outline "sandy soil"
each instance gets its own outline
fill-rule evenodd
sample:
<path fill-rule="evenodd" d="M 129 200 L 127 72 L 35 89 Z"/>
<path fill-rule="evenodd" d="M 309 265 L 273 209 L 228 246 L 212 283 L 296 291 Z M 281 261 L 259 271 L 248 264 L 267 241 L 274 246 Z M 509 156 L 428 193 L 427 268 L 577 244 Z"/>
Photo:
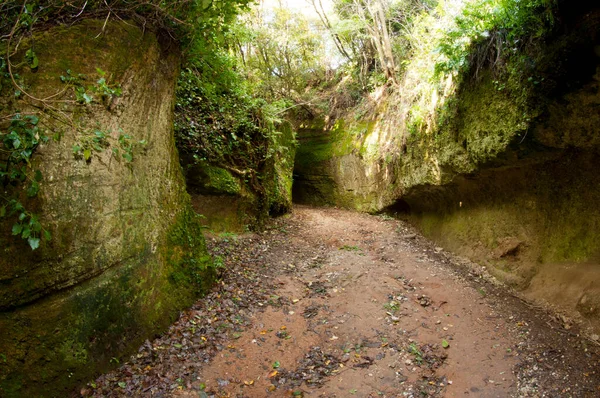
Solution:
<path fill-rule="evenodd" d="M 209 296 L 187 311 L 168 333 L 140 348 L 140 352 L 118 370 L 101 377 L 82 391 L 82 396 L 277 397 L 290 396 L 321 397 L 600 397 L 599 347 L 593 340 L 580 335 L 576 325 L 524 300 L 489 277 L 485 269 L 435 247 L 402 221 L 335 209 L 317 209 L 298 206 L 291 215 L 278 219 L 266 232 L 241 236 L 224 235 L 208 239 L 213 252 L 224 265 L 222 280 Z"/>

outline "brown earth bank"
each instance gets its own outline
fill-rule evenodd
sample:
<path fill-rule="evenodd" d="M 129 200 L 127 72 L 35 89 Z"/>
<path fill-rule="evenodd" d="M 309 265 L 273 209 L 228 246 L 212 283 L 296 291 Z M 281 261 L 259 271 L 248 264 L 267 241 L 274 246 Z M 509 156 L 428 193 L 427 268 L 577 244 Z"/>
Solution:
<path fill-rule="evenodd" d="M 103 375 L 80 390 L 82 396 L 109 397 L 132 396 L 173 397 L 280 397 L 284 396 L 329 397 L 594 397 L 600 395 L 600 385 L 598 336 L 581 334 L 579 325 L 542 307 L 529 302 L 491 278 L 484 267 L 453 256 L 428 241 L 401 220 L 335 209 L 297 206 L 291 215 L 277 219 L 265 232 L 238 236 L 225 233 L 207 240 L 218 263 L 222 264 L 220 282 L 208 296 L 184 312 L 166 334 L 146 343 L 116 371 Z"/>

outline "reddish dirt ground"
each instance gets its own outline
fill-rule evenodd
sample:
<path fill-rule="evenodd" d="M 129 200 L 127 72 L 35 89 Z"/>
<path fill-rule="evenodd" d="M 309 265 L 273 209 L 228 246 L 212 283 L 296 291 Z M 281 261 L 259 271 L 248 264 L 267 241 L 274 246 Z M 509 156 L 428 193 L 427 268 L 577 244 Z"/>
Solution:
<path fill-rule="evenodd" d="M 263 233 L 240 236 L 224 235 L 207 239 L 215 256 L 224 264 L 222 280 L 212 293 L 185 312 L 167 334 L 141 347 L 139 353 L 117 371 L 104 375 L 81 391 L 86 396 L 261 397 L 303 396 L 308 397 L 600 397 L 599 350 L 594 341 L 578 335 L 577 325 L 565 324 L 564 319 L 528 302 L 490 278 L 482 267 L 455 257 L 432 245 L 402 221 L 335 209 L 296 208 L 291 215 L 278 219 Z"/>

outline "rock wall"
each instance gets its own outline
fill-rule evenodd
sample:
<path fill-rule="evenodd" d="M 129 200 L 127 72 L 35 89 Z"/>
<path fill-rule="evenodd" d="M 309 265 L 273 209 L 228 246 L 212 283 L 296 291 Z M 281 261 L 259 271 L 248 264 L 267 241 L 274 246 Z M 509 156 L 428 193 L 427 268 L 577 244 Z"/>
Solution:
<path fill-rule="evenodd" d="M 592 5 L 565 9 L 558 14 L 554 31 L 537 41 L 532 41 L 508 62 L 513 72 L 507 80 L 489 65 L 479 65 L 477 72 L 464 77 L 453 96 L 442 101 L 437 98 L 439 117 L 423 119 L 420 131 L 409 130 L 405 121 L 409 105 L 402 103 L 402 87 L 396 95 L 382 96 L 372 120 L 364 121 L 352 114 L 326 128 L 311 128 L 299 133 L 300 146 L 296 160 L 295 201 L 340 206 L 370 211 L 386 210 L 403 214 L 420 227 L 425 234 L 443 246 L 482 263 L 496 276 L 537 299 L 545 300 L 583 321 L 587 325 L 600 331 L 600 303 L 597 299 L 600 287 L 600 191 L 596 165 L 600 147 L 600 11 Z"/>
<path fill-rule="evenodd" d="M 337 206 L 371 212 L 377 211 L 393 203 L 402 192 L 397 173 L 398 159 L 395 149 L 389 152 L 389 156 L 381 155 L 389 145 L 391 130 L 385 129 L 385 122 L 380 119 L 369 121 L 356 121 L 348 122 L 341 118 L 328 126 L 323 119 L 317 117 L 315 120 L 305 121 L 298 130 L 299 147 L 296 153 L 294 171 L 293 197 L 295 202 L 299 203 L 322 206 Z"/>
<path fill-rule="evenodd" d="M 437 150 L 440 170 L 447 175 L 445 184 L 415 184 L 407 190 L 398 204 L 412 213 L 410 218 L 428 236 L 443 246 L 484 264 L 492 274 L 527 294 L 530 298 L 547 302 L 596 331 L 600 330 L 600 304 L 597 299 L 600 287 L 600 186 L 597 172 L 600 132 L 600 13 L 596 10 L 564 21 L 562 33 L 550 38 L 533 53 L 540 86 L 529 99 L 515 98 L 498 91 L 490 73 L 468 84 L 460 91 L 458 110 L 448 129 L 442 132 Z M 518 116 L 529 113 L 530 120 Z"/>
<path fill-rule="evenodd" d="M 201 223 L 213 232 L 243 232 L 260 227 L 268 217 L 282 215 L 290 210 L 292 203 L 292 174 L 296 150 L 295 131 L 289 123 L 283 123 L 276 127 L 280 133 L 275 136 L 275 141 L 268 143 L 270 156 L 265 161 L 253 181 L 251 176 L 239 176 L 226 169 L 203 162 L 196 162 L 191 159 L 183 159 L 183 165 L 194 209 L 202 216 Z"/>
<path fill-rule="evenodd" d="M 21 43 L 21 49 L 33 44 L 40 64 L 36 71 L 22 65 L 18 71 L 28 92 L 38 98 L 47 98 L 57 93 L 41 115 L 40 126 L 47 135 L 56 137 L 37 149 L 34 161 L 43 174 L 40 193 L 26 205 L 40 214 L 42 225 L 52 233 L 52 239 L 33 252 L 23 240 L 10 236 L 11 218 L 0 219 L 0 352 L 0 395 L 9 397 L 66 396 L 77 386 L 92 379 L 99 372 L 116 364 L 148 338 L 164 329 L 213 279 L 212 267 L 196 217 L 191 209 L 173 138 L 173 109 L 175 82 L 179 65 L 178 46 L 124 22 L 85 21 L 75 26 L 54 28 L 36 35 L 33 42 Z M 67 76 L 67 69 L 74 76 L 80 76 L 82 86 L 96 99 L 88 105 L 77 105 L 73 87 L 66 86 L 59 76 Z M 16 111 L 38 111 L 23 100 L 14 100 L 12 88 L 4 87 L 1 114 L 6 115 Z M 107 135 L 103 148 L 91 150 L 89 160 L 74 155 L 74 146 L 91 139 L 97 130 Z M 108 84 L 122 87 L 122 96 L 103 96 L 93 88 L 102 73 Z M 129 144 L 133 144 L 130 162 L 123 156 Z M 20 188 L 9 193 L 23 198 Z M 13 57 L 13 62 L 24 55 L 22 50 Z"/>

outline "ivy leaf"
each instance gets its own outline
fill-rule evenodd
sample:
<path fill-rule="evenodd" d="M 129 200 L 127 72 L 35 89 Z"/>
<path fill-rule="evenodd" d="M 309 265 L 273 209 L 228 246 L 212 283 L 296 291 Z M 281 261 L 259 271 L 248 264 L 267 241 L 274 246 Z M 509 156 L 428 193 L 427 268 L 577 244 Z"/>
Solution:
<path fill-rule="evenodd" d="M 28 242 L 32 250 L 37 250 L 35 249 L 39 248 L 40 242 L 40 238 L 30 237 L 28 238 Z"/>
<path fill-rule="evenodd" d="M 31 115 L 27 116 L 27 118 L 32 125 L 37 125 L 39 121 L 39 118 L 35 115 Z"/>
<path fill-rule="evenodd" d="M 6 206 L 2 206 L 1 208 L 0 206 L 0 218 L 6 216 Z"/>
<path fill-rule="evenodd" d="M 26 192 L 28 197 L 34 197 L 38 194 L 39 190 L 39 185 L 37 181 L 33 181 L 29 186 Z"/>
<path fill-rule="evenodd" d="M 122 153 L 124 154 L 122 155 L 124 159 L 128 162 L 132 162 L 133 161 L 133 157 L 130 153 L 124 152 L 126 153 Z"/>
<path fill-rule="evenodd" d="M 91 158 L 91 150 L 89 149 L 85 149 L 83 152 L 84 159 L 87 161 Z"/>
<path fill-rule="evenodd" d="M 31 69 L 36 69 L 39 65 L 39 61 L 37 56 L 32 48 L 28 49 L 25 55 Z"/>
<path fill-rule="evenodd" d="M 22 224 L 14 224 L 12 228 L 12 235 L 17 236 L 15 235 L 19 235 L 22 231 L 22 227 L 23 228 Z"/>
<path fill-rule="evenodd" d="M 30 226 L 33 231 L 37 233 L 41 232 L 42 226 L 41 228 L 41 224 L 36 220 L 32 220 L 34 221 L 30 222 Z"/>
<path fill-rule="evenodd" d="M 450 345 L 448 341 L 444 339 L 442 341 L 442 347 L 445 348 L 449 348 L 449 344 Z"/>
<path fill-rule="evenodd" d="M 45 230 L 44 233 L 44 240 L 48 241 L 51 240 L 52 236 L 50 232 L 47 230 Z"/>
<path fill-rule="evenodd" d="M 35 181 L 40 182 L 41 182 L 43 178 L 42 174 L 40 170 L 36 170 L 35 173 L 34 177 Z"/>
<path fill-rule="evenodd" d="M 31 229 L 27 226 L 25 226 L 22 231 L 21 233 L 21 237 L 24 239 L 30 238 L 31 234 Z"/>
<path fill-rule="evenodd" d="M 30 68 L 32 69 L 36 69 L 39 65 L 39 60 L 37 56 L 38 55 L 33 54 L 33 56 L 30 62 Z"/>

